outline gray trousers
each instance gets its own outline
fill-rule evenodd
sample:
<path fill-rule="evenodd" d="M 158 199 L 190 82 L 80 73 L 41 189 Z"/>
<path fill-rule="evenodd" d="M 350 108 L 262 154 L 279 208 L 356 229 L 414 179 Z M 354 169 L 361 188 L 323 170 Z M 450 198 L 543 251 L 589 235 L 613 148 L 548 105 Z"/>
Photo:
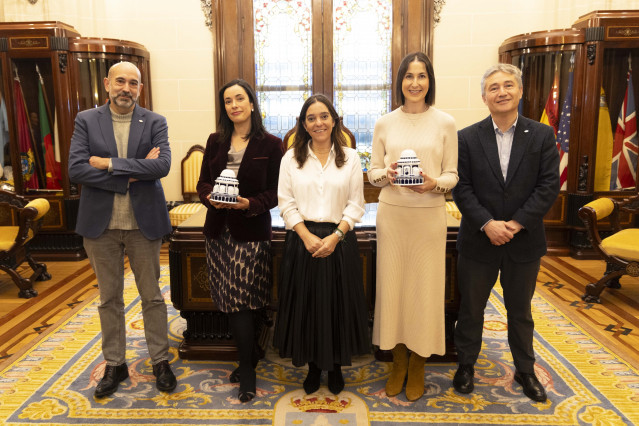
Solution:
<path fill-rule="evenodd" d="M 167 308 L 159 287 L 160 268 L 159 261 L 160 248 L 162 243 L 161 239 L 149 240 L 138 230 L 106 230 L 99 238 L 84 238 L 84 246 L 97 278 L 101 302 L 98 308 L 101 323 L 103 356 L 108 365 L 116 366 L 126 362 L 126 336 L 123 292 L 124 286 L 124 254 L 128 256 L 142 304 L 142 311 L 145 336 L 150 357 L 153 364 L 168 359 L 168 331 Z"/>

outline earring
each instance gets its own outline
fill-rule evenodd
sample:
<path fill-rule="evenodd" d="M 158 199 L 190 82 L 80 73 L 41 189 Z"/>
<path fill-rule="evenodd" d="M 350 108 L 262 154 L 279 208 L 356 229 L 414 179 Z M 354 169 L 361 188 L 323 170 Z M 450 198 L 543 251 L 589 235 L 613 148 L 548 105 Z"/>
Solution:
<path fill-rule="evenodd" d="M 251 111 L 254 112 L 254 109 L 252 107 Z"/>

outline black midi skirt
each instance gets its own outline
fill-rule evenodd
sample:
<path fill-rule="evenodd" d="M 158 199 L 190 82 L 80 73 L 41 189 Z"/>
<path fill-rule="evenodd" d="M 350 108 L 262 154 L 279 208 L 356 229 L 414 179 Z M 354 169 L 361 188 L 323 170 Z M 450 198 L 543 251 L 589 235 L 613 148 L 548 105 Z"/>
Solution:
<path fill-rule="evenodd" d="M 357 241 L 354 231 L 347 232 L 344 240 L 338 243 L 333 253 L 325 258 L 313 258 L 298 235 L 292 230 L 287 232 L 279 282 L 279 307 L 274 334 L 274 344 L 282 358 L 291 358 L 293 365 L 300 367 L 312 361 L 323 370 L 332 370 L 334 364 L 351 365 L 351 356 L 371 353 L 371 347 L 368 323 L 368 309 L 365 300 Z M 337 225 L 330 223 L 304 222 L 309 231 L 321 238 L 330 235 Z"/>

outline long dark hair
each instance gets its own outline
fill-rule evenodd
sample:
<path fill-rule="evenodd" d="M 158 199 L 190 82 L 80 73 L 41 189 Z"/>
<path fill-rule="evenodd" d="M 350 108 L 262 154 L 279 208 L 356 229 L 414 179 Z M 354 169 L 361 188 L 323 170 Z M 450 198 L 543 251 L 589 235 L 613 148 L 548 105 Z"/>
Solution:
<path fill-rule="evenodd" d="M 405 56 L 401 62 L 398 71 L 396 85 L 396 101 L 403 105 L 405 101 L 405 98 L 402 89 L 402 83 L 407 71 L 409 64 L 415 61 L 418 61 L 424 63 L 429 81 L 429 89 L 425 98 L 425 103 L 430 106 L 434 104 L 435 100 L 436 85 L 433 67 L 431 62 L 427 55 L 421 52 L 414 52 Z"/>
<path fill-rule="evenodd" d="M 336 157 L 335 162 L 338 168 L 342 167 L 345 162 L 345 155 L 343 147 L 348 145 L 342 129 L 341 121 L 337 113 L 330 100 L 324 94 L 315 94 L 308 98 L 303 105 L 298 118 L 297 123 L 295 137 L 292 147 L 294 150 L 294 156 L 300 168 L 304 166 L 308 153 L 307 145 L 312 138 L 303 125 L 306 119 L 307 111 L 311 105 L 317 102 L 323 103 L 327 108 L 335 124 L 331 133 L 331 141 L 336 153 Z"/>
<path fill-rule="evenodd" d="M 230 119 L 225 108 L 224 97 L 224 92 L 230 87 L 237 85 L 243 88 L 253 106 L 253 110 L 251 113 L 251 128 L 248 135 L 244 139 L 249 140 L 254 137 L 262 137 L 267 133 L 262 121 L 261 113 L 255 92 L 249 84 L 244 79 L 236 79 L 227 83 L 220 89 L 218 94 L 220 113 L 217 130 L 220 135 L 219 142 L 225 142 L 230 140 L 234 128 L 234 124 Z"/>

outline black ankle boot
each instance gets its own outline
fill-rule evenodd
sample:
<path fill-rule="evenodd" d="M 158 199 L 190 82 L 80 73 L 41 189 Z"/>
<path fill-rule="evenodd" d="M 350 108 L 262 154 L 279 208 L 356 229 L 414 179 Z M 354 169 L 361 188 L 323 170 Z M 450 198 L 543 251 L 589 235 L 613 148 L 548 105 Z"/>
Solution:
<path fill-rule="evenodd" d="M 333 394 L 338 395 L 344 388 L 345 382 L 341 370 L 341 366 L 338 364 L 334 364 L 333 370 L 328 372 L 328 388 Z"/>
<path fill-rule="evenodd" d="M 307 376 L 303 384 L 304 389 L 307 394 L 310 394 L 315 392 L 319 389 L 320 385 L 321 371 L 323 371 L 312 362 L 309 362 L 309 368 Z"/>

